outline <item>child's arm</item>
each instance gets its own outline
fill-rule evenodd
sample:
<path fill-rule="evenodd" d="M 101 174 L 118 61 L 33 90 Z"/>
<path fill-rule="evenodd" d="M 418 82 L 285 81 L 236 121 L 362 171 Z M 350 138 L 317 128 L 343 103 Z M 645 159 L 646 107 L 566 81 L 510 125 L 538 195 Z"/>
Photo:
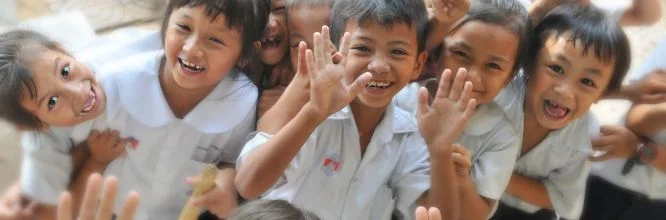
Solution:
<path fill-rule="evenodd" d="M 616 98 L 627 99 L 631 101 L 635 104 L 654 104 L 666 102 L 666 70 L 662 69 L 654 69 L 644 76 L 638 81 L 629 85 L 624 86 L 623 85 L 619 91 L 609 94 L 605 98 Z"/>
<path fill-rule="evenodd" d="M 466 70 L 461 68 L 453 77 L 450 70 L 445 70 L 441 77 L 438 89 L 432 104 L 428 104 L 428 90 L 422 87 L 419 94 L 419 108 L 418 115 L 419 129 L 429 149 L 431 166 L 431 188 L 420 201 L 432 206 L 439 208 L 447 219 L 458 219 L 461 201 L 458 197 L 453 195 L 458 195 L 458 183 L 452 156 L 453 150 L 453 143 L 461 134 L 467 122 L 472 115 L 476 106 L 476 101 L 470 97 L 473 86 L 471 82 L 465 82 Z"/>
<path fill-rule="evenodd" d="M 334 64 L 332 56 L 328 51 L 329 33 L 328 27 L 323 27 L 321 34 L 315 32 L 314 41 L 314 56 L 312 51 L 307 50 L 307 64 L 310 80 L 310 99 L 291 121 L 262 146 L 254 150 L 247 156 L 239 167 L 236 181 L 240 194 L 247 198 L 252 198 L 258 196 L 272 186 L 283 173 L 293 158 L 298 153 L 305 142 L 319 124 L 323 122 L 327 117 L 349 104 L 371 77 L 371 73 L 365 73 L 348 86 L 346 82 L 347 73 L 345 71 L 346 59 Z M 346 57 L 349 47 L 349 33 L 344 34 L 341 45 L 342 57 Z"/>
<path fill-rule="evenodd" d="M 632 0 L 632 6 L 626 10 L 620 18 L 619 23 L 624 26 L 635 26 L 650 25 L 655 23 L 660 20 L 661 16 L 661 4 L 660 0 Z"/>
<path fill-rule="evenodd" d="M 506 192 L 516 197 L 533 205 L 548 209 L 553 209 L 552 204 L 545 185 L 542 181 L 520 175 L 519 173 L 512 175 L 508 186 Z"/>
<path fill-rule="evenodd" d="M 80 204 L 84 196 L 88 179 L 90 175 L 97 173 L 103 173 L 109 163 L 124 154 L 125 146 L 125 140 L 121 139 L 117 131 L 111 131 L 107 130 L 101 133 L 93 129 L 89 135 L 83 146 L 88 148 L 90 155 L 85 161 L 78 173 L 74 174 L 74 177 L 69 187 L 74 204 L 79 204 Z M 73 208 L 74 213 L 78 212 L 79 205 L 74 205 Z"/>
<path fill-rule="evenodd" d="M 299 44 L 298 63 L 298 69 L 291 83 L 283 90 L 281 95 L 274 105 L 267 110 L 262 116 L 261 114 L 257 124 L 257 131 L 272 134 L 276 133 L 297 115 L 297 114 L 309 99 L 309 78 L 306 65 L 305 54 L 307 47 L 306 43 L 302 42 Z"/>
<path fill-rule="evenodd" d="M 626 121 L 626 125 L 629 129 L 638 134 L 644 136 L 653 134 L 666 129 L 666 103 L 660 103 L 658 104 L 641 104 L 633 106 L 630 110 L 627 117 Z"/>
<path fill-rule="evenodd" d="M 428 35 L 426 39 L 426 52 L 434 48 L 442 42 L 444 38 L 448 33 L 453 24 L 461 18 L 468 12 L 470 5 L 469 0 L 426 0 L 427 2 L 429 14 L 428 31 Z"/>
<path fill-rule="evenodd" d="M 589 174 L 590 166 L 590 161 L 587 160 L 588 154 L 581 152 L 577 152 L 569 158 L 565 166 L 559 169 L 550 172 L 546 178 L 541 181 L 513 175 L 506 192 L 512 195 L 527 203 L 556 211 L 558 215 L 566 219 L 578 219 L 583 210 L 587 178 Z"/>

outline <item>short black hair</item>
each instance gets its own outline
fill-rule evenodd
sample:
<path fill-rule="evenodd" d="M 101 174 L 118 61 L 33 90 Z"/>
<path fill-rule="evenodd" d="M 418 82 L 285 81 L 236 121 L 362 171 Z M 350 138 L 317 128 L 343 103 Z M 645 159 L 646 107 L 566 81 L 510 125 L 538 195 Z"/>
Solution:
<path fill-rule="evenodd" d="M 518 48 L 516 54 L 515 62 L 512 68 L 512 74 L 516 74 L 522 66 L 522 62 L 527 54 L 530 40 L 531 23 L 530 22 L 527 10 L 518 0 L 472 0 L 469 11 L 451 31 L 453 33 L 466 23 L 473 21 L 478 21 L 503 27 L 514 33 L 519 37 Z"/>
<path fill-rule="evenodd" d="M 331 40 L 339 47 L 339 42 L 343 35 L 348 22 L 353 21 L 361 25 L 366 22 L 375 22 L 383 26 L 390 27 L 395 24 L 400 23 L 406 24 L 416 29 L 417 33 L 418 52 L 424 51 L 425 46 L 425 42 L 427 34 L 428 14 L 423 0 L 336 0 L 333 7 L 331 25 Z"/>
<path fill-rule="evenodd" d="M 547 39 L 551 36 L 560 37 L 569 33 L 569 41 L 575 45 L 578 40 L 583 48 L 583 54 L 593 53 L 595 57 L 607 64 L 614 64 L 613 73 L 607 88 L 605 89 L 607 93 L 616 91 L 620 89 L 622 82 L 629 69 L 631 62 L 631 53 L 629 41 L 625 33 L 619 24 L 611 19 L 601 10 L 594 5 L 568 4 L 564 4 L 554 9 L 543 18 L 535 27 L 532 41 L 525 65 L 525 70 L 528 77 L 535 72 L 539 53 L 544 46 Z"/>
<path fill-rule="evenodd" d="M 320 220 L 317 216 L 310 212 L 302 210 L 283 200 L 265 200 L 255 200 L 247 203 L 234 210 L 226 220 L 274 220 L 278 219 L 299 220 Z"/>
<path fill-rule="evenodd" d="M 258 63 L 256 56 L 257 51 L 254 43 L 260 39 L 267 23 L 270 11 L 270 0 L 170 0 L 165 12 L 161 27 L 161 35 L 162 41 L 164 44 L 165 35 L 170 17 L 174 10 L 184 7 L 195 7 L 204 6 L 205 15 L 214 20 L 220 15 L 225 15 L 227 26 L 232 29 L 239 30 L 243 43 L 240 60 L 241 63 L 247 63 L 243 69 L 249 70 Z M 253 70 L 248 73 L 248 77 L 256 83 L 261 72 Z"/>
<path fill-rule="evenodd" d="M 24 127 L 30 129 L 40 129 L 46 125 L 34 114 L 23 107 L 22 102 L 25 98 L 30 98 L 35 99 L 37 96 L 36 86 L 33 78 L 34 74 L 28 65 L 30 61 L 30 55 L 33 54 L 34 50 L 39 48 L 61 52 L 64 54 L 69 55 L 60 44 L 37 32 L 26 30 L 14 30 L 0 35 L 0 117 L 15 125 Z M 25 97 L 26 90 L 29 97 Z"/>

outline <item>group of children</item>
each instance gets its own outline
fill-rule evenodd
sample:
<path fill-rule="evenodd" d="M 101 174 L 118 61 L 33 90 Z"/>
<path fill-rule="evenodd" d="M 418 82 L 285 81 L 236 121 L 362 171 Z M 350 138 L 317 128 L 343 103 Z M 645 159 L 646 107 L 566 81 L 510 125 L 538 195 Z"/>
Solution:
<path fill-rule="evenodd" d="M 152 41 L 162 41 L 162 46 L 137 49 L 120 48 L 102 65 L 87 63 L 85 57 L 77 59 L 51 40 L 33 31 L 17 30 L 0 35 L 0 116 L 23 131 L 24 158 L 21 179 L 4 194 L 0 206 L 0 219 L 71 219 L 75 212 L 82 219 L 94 219 L 101 174 L 112 177 L 99 205 L 98 219 L 175 219 L 187 203 L 207 210 L 200 219 L 498 219 L 628 219 L 661 216 L 665 209 L 666 155 L 654 136 L 661 131 L 664 98 L 640 99 L 661 92 L 647 91 L 646 87 L 663 88 L 659 70 L 631 86 L 621 87 L 631 62 L 629 42 L 618 22 L 588 1 L 537 0 L 533 3 L 507 0 L 170 0 L 160 32 Z M 588 109 L 601 98 L 625 96 L 636 102 L 624 126 L 601 126 Z M 190 199 L 191 188 L 201 180 L 196 176 L 210 163 L 218 167 L 214 189 Z M 631 178 L 620 174 L 639 175 L 627 186 L 616 186 L 607 180 Z M 599 164 L 601 174 L 588 179 L 593 161 L 607 161 Z M 624 201 L 628 199 L 641 199 L 642 205 Z M 659 1 L 636 1 L 650 2 L 659 9 Z"/>

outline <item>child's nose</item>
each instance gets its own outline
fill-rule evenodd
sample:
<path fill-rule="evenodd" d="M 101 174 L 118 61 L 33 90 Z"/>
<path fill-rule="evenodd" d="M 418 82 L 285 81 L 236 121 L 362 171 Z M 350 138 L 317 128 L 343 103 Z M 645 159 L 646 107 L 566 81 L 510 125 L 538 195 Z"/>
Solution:
<path fill-rule="evenodd" d="M 193 35 L 192 35 L 185 40 L 185 42 L 183 46 L 183 51 L 189 55 L 192 56 L 200 56 L 201 50 L 199 45 L 199 41 L 197 37 Z"/>
<path fill-rule="evenodd" d="M 374 59 L 368 64 L 368 70 L 369 70 L 376 73 L 387 73 L 390 69 L 389 63 L 388 63 L 386 59 L 380 56 L 379 56 Z"/>
<path fill-rule="evenodd" d="M 557 85 L 556 85 L 554 89 L 557 95 L 561 96 L 561 97 L 569 99 L 573 99 L 574 97 L 574 93 L 571 87 L 568 83 L 561 83 Z"/>

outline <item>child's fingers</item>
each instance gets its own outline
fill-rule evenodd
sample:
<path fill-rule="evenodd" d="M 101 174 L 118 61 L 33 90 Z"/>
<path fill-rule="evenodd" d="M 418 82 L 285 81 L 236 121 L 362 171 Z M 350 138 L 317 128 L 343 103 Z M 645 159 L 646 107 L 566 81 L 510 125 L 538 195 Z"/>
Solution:
<path fill-rule="evenodd" d="M 450 84 L 451 70 L 447 69 L 443 71 L 435 97 L 437 98 L 435 99 L 445 99 L 449 96 L 450 88 Z"/>
<path fill-rule="evenodd" d="M 97 197 L 99 193 L 101 182 L 101 177 L 98 173 L 93 173 L 88 179 L 79 214 L 79 219 L 90 220 L 94 219 L 95 212 L 97 205 Z"/>
<path fill-rule="evenodd" d="M 318 74 L 317 70 L 316 72 L 316 67 L 313 51 L 309 49 L 307 49 L 305 53 L 306 57 L 306 68 L 307 66 L 308 73 L 310 80 L 311 80 L 315 79 Z"/>
<path fill-rule="evenodd" d="M 331 43 L 330 36 L 330 31 L 328 26 L 323 26 L 322 29 L 322 48 L 323 56 L 325 63 L 329 64 L 332 63 L 332 54 L 330 51 L 330 41 Z"/>
<path fill-rule="evenodd" d="M 302 74 L 307 75 L 308 73 L 306 57 L 305 53 L 307 49 L 307 43 L 306 43 L 303 41 L 302 40 L 299 44 L 298 48 L 297 70 L 296 69 L 297 74 Z"/>
<path fill-rule="evenodd" d="M 89 133 L 88 138 L 90 140 L 95 140 L 99 138 L 100 134 L 101 133 L 97 130 L 93 130 Z"/>
<path fill-rule="evenodd" d="M 340 63 L 342 66 L 346 66 L 348 54 L 350 49 L 350 36 L 351 36 L 349 32 L 345 32 L 342 37 L 339 43 L 340 43 L 340 47 L 339 54 L 341 54 L 343 59 L 342 59 Z"/>
<path fill-rule="evenodd" d="M 190 177 L 186 178 L 186 183 L 190 185 L 195 186 L 201 181 L 201 177 L 199 176 L 192 176 L 194 177 Z"/>
<path fill-rule="evenodd" d="M 428 213 L 428 212 L 425 207 L 421 206 L 418 206 L 415 212 L 415 219 L 418 220 L 429 220 Z"/>
<path fill-rule="evenodd" d="M 465 146 L 461 144 L 454 144 L 452 145 L 453 149 L 453 152 L 459 153 L 460 154 L 466 158 L 471 158 L 471 152 L 465 148 Z"/>
<path fill-rule="evenodd" d="M 619 126 L 609 125 L 603 125 L 602 127 L 601 125 L 600 132 L 603 134 L 609 135 L 611 134 L 620 133 L 624 128 Z"/>
<path fill-rule="evenodd" d="M 114 147 L 114 149 L 113 149 L 116 154 L 119 154 L 124 153 L 126 144 L 127 144 L 127 139 L 123 139 L 117 143 Z"/>
<path fill-rule="evenodd" d="M 119 217 L 118 220 L 133 220 L 137 208 L 139 204 L 139 196 L 137 192 L 133 191 L 129 193 L 128 197 L 127 197 L 123 206 L 122 212 Z"/>
<path fill-rule="evenodd" d="M 470 99 L 465 110 L 463 113 L 463 119 L 466 121 L 470 119 L 473 116 L 476 109 L 476 107 L 478 104 L 476 100 L 477 99 Z"/>
<path fill-rule="evenodd" d="M 609 152 L 607 153 L 596 157 L 592 156 L 588 157 L 590 161 L 595 162 L 601 162 L 606 161 L 615 157 L 613 153 L 611 152 Z"/>
<path fill-rule="evenodd" d="M 365 73 L 364 73 L 355 80 L 349 86 L 350 95 L 351 97 L 355 97 L 357 94 L 361 92 L 361 91 L 367 83 L 371 80 L 372 76 L 372 74 L 368 72 L 367 72 Z"/>
<path fill-rule="evenodd" d="M 438 208 L 434 207 L 431 207 L 428 211 L 429 220 L 440 220 L 442 219 L 441 214 Z"/>
<path fill-rule="evenodd" d="M 57 211 L 57 220 L 71 220 L 75 218 L 73 218 L 72 209 L 72 197 L 70 193 L 66 191 L 62 193 L 61 194 L 58 202 Z M 82 219 L 84 218 L 79 218 Z"/>
<path fill-rule="evenodd" d="M 429 112 L 428 95 L 428 91 L 425 87 L 421 87 L 419 91 L 418 102 L 418 109 L 419 109 L 418 113 L 418 117 L 421 117 Z"/>
<path fill-rule="evenodd" d="M 317 70 L 319 70 L 324 69 L 327 64 L 325 60 L 325 49 L 324 47 L 322 34 L 319 32 L 317 32 L 313 34 L 314 61 L 316 65 Z"/>
<path fill-rule="evenodd" d="M 108 177 L 104 182 L 102 198 L 101 197 L 100 203 L 96 217 L 96 220 L 106 220 L 111 219 L 113 214 L 113 210 L 117 192 L 117 179 L 114 177 Z"/>
<path fill-rule="evenodd" d="M 472 82 L 467 81 L 465 84 L 464 84 L 462 93 L 460 99 L 458 103 L 458 108 L 462 111 L 464 111 L 473 95 L 472 94 L 473 86 Z"/>
<path fill-rule="evenodd" d="M 456 74 L 454 80 L 451 91 L 448 97 L 452 101 L 456 102 L 459 100 L 464 88 L 466 76 L 467 74 L 467 70 L 463 68 L 460 68 Z"/>
<path fill-rule="evenodd" d="M 591 141 L 592 146 L 595 147 L 610 145 L 616 143 L 617 141 L 616 137 L 611 135 L 603 135 L 605 136 L 601 136 L 593 137 Z"/>

